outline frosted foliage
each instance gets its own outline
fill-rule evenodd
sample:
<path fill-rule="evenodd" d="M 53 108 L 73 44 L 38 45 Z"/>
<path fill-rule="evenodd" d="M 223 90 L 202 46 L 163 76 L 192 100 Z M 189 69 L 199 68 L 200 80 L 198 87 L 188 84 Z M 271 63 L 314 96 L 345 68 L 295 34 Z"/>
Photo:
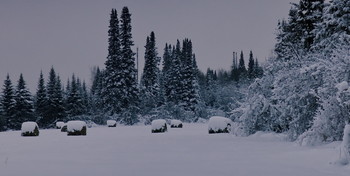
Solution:
<path fill-rule="evenodd" d="M 84 128 L 82 127 L 86 127 L 87 126 L 85 122 L 83 121 L 69 121 L 67 124 L 67 131 L 69 132 L 80 131 Z"/>
<path fill-rule="evenodd" d="M 24 133 L 28 132 L 33 133 L 36 127 L 38 128 L 38 126 L 36 122 L 25 122 L 23 123 L 22 124 L 21 129 L 22 133 Z"/>
<path fill-rule="evenodd" d="M 209 119 L 208 130 L 218 131 L 219 130 L 223 130 L 227 128 L 230 128 L 227 130 L 232 131 L 230 130 L 232 122 L 230 119 L 223 117 L 218 116 L 214 116 Z"/>
<path fill-rule="evenodd" d="M 151 124 L 152 128 L 152 130 L 159 130 L 163 128 L 165 125 L 166 127 L 166 121 L 162 119 L 157 119 L 159 120 L 153 120 Z"/>

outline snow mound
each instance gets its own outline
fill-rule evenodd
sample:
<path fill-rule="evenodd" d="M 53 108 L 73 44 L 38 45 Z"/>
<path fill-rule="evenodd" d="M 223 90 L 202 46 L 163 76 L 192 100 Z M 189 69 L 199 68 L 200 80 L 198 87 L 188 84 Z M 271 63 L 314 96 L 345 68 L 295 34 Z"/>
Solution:
<path fill-rule="evenodd" d="M 56 125 L 57 129 L 61 129 L 65 124 L 64 122 L 60 121 L 55 123 L 57 124 Z"/>
<path fill-rule="evenodd" d="M 115 120 L 107 120 L 107 126 L 110 127 L 116 127 L 117 123 Z"/>
<path fill-rule="evenodd" d="M 24 136 L 38 136 L 39 134 L 39 128 L 36 122 L 24 122 L 23 124 L 22 122 L 21 129 L 21 135 Z"/>
<path fill-rule="evenodd" d="M 152 133 L 162 133 L 167 131 L 167 127 L 166 120 L 162 119 L 157 119 L 159 120 L 153 120 L 151 124 L 152 128 Z"/>
<path fill-rule="evenodd" d="M 270 132 L 265 132 L 259 131 L 254 134 L 249 136 L 248 138 L 249 138 L 259 141 L 286 141 L 287 139 L 287 135 L 285 134 Z"/>
<path fill-rule="evenodd" d="M 178 120 L 171 120 L 170 122 L 171 128 L 182 128 L 183 126 L 182 121 Z"/>
<path fill-rule="evenodd" d="M 86 135 L 86 132 L 87 126 L 86 122 L 82 121 L 78 121 L 78 120 L 76 121 L 69 121 L 67 124 L 67 131 L 68 135 Z"/>
<path fill-rule="evenodd" d="M 232 121 L 229 119 L 224 117 L 218 116 L 214 116 L 209 119 L 209 120 L 208 128 L 209 134 L 214 133 L 229 133 L 231 130 Z"/>
<path fill-rule="evenodd" d="M 350 125 L 346 125 L 344 131 L 343 141 L 342 142 L 340 146 L 340 151 L 339 159 L 334 163 L 337 164 L 342 165 L 346 165 L 350 163 Z"/>
<path fill-rule="evenodd" d="M 336 85 L 336 87 L 338 90 L 338 92 L 343 92 L 343 91 L 348 89 L 349 87 L 348 83 L 345 81 L 342 82 Z"/>

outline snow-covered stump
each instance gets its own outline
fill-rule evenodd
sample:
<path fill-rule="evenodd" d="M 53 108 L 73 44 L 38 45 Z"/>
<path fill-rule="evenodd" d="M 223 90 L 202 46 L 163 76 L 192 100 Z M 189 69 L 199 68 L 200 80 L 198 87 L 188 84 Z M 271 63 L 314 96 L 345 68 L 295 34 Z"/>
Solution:
<path fill-rule="evenodd" d="M 170 123 L 171 128 L 182 128 L 183 126 L 182 121 L 178 120 L 171 120 Z"/>
<path fill-rule="evenodd" d="M 230 133 L 232 124 L 232 121 L 230 119 L 223 117 L 218 116 L 214 116 L 209 119 L 208 130 L 209 134 L 220 133 Z"/>
<path fill-rule="evenodd" d="M 344 129 L 343 142 L 342 140 L 340 151 L 340 157 L 338 161 L 336 163 L 343 165 L 345 165 L 349 164 L 350 160 L 350 125 L 346 125 Z"/>
<path fill-rule="evenodd" d="M 56 122 L 56 127 L 57 129 L 61 129 L 65 124 L 65 123 L 61 121 L 57 121 L 59 122 Z"/>
<path fill-rule="evenodd" d="M 21 136 L 39 136 L 39 128 L 36 122 L 24 122 L 23 124 L 22 122 L 21 129 Z"/>
<path fill-rule="evenodd" d="M 116 127 L 117 123 L 115 120 L 107 120 L 107 126 L 110 127 Z"/>
<path fill-rule="evenodd" d="M 163 133 L 167 131 L 167 125 L 166 121 L 162 119 L 157 119 L 159 120 L 153 120 L 151 124 L 152 126 L 152 133 Z"/>
<path fill-rule="evenodd" d="M 87 126 L 86 122 L 82 121 L 69 121 L 67 124 L 67 135 L 69 136 L 73 136 L 86 135 L 87 127 Z"/>
<path fill-rule="evenodd" d="M 67 132 L 67 123 L 64 123 L 62 127 L 61 128 L 61 132 Z"/>

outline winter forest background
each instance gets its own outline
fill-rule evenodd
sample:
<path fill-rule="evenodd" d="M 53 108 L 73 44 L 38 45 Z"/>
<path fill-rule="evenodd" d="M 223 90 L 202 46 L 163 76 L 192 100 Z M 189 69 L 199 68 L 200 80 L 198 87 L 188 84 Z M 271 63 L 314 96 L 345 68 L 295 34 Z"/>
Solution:
<path fill-rule="evenodd" d="M 349 122 L 350 98 L 349 82 L 350 78 L 349 38 L 350 32 L 350 0 L 334 0 L 328 3 L 323 0 L 301 0 L 296 4 L 292 4 L 288 19 L 282 19 L 278 22 L 276 34 L 277 42 L 275 46 L 274 55 L 263 64 L 258 63 L 258 59 L 254 57 L 252 50 L 248 56 L 244 56 L 243 51 L 233 53 L 232 66 L 230 70 L 213 70 L 209 68 L 204 72 L 197 68 L 196 57 L 192 50 L 193 42 L 188 38 L 170 42 L 164 46 L 162 58 L 156 43 L 156 34 L 150 31 L 150 35 L 146 37 L 145 52 L 145 63 L 140 80 L 138 80 L 136 66 L 136 53 L 131 49 L 133 45 L 131 14 L 126 6 L 118 15 L 117 9 L 112 9 L 109 20 L 108 41 L 108 53 L 105 63 L 105 68 L 93 68 L 92 87 L 87 87 L 87 83 L 74 75 L 63 85 L 58 73 L 52 67 L 47 79 L 41 72 L 36 92 L 33 96 L 26 86 L 23 75 L 14 84 L 8 75 L 4 82 L 0 99 L 0 130 L 18 130 L 23 121 L 37 121 L 41 128 L 53 128 L 56 121 L 83 120 L 91 124 L 104 124 L 109 119 L 114 119 L 124 125 L 148 124 L 156 118 L 177 119 L 187 122 L 201 122 L 214 115 L 229 117 L 235 122 L 235 134 L 245 136 L 260 131 L 270 131 L 287 134 L 291 140 L 310 145 L 342 139 L 344 125 Z"/>

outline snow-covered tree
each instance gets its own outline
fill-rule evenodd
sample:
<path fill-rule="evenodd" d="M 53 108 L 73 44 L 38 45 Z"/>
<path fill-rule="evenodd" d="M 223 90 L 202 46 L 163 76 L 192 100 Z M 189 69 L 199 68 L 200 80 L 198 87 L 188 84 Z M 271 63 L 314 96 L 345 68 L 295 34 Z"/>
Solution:
<path fill-rule="evenodd" d="M 12 84 L 9 74 L 7 74 L 6 79 L 4 82 L 1 99 L 2 111 L 2 115 L 4 123 L 4 129 L 14 129 L 14 124 L 13 126 L 15 115 L 15 107 L 16 103 L 15 98 L 15 91 Z"/>
<path fill-rule="evenodd" d="M 75 76 L 73 73 L 71 80 L 71 82 L 70 91 L 66 101 L 66 112 L 69 117 L 72 117 L 81 115 L 84 113 L 84 109 L 82 97 L 79 84 L 79 80 L 75 78 Z"/>
<path fill-rule="evenodd" d="M 43 116 L 45 113 L 47 102 L 47 97 L 45 83 L 42 71 L 41 71 L 38 83 L 38 85 L 35 98 L 35 112 L 38 117 L 39 115 L 39 118 L 43 117 Z"/>
<path fill-rule="evenodd" d="M 14 109 L 15 109 L 14 120 L 13 118 L 12 122 L 8 125 L 14 127 L 12 128 L 18 130 L 21 128 L 21 124 L 26 121 L 34 121 L 36 120 L 34 116 L 33 98 L 30 92 L 27 88 L 22 74 L 20 74 L 20 78 L 19 78 L 16 90 L 15 97 L 15 101 L 16 101 Z"/>
<path fill-rule="evenodd" d="M 255 73 L 254 69 L 255 71 L 255 66 L 254 62 L 255 62 L 254 60 L 253 53 L 251 50 L 249 56 L 248 68 L 247 73 L 248 71 L 247 75 L 248 73 L 248 78 L 251 79 L 255 78 L 255 74 L 253 73 Z"/>

